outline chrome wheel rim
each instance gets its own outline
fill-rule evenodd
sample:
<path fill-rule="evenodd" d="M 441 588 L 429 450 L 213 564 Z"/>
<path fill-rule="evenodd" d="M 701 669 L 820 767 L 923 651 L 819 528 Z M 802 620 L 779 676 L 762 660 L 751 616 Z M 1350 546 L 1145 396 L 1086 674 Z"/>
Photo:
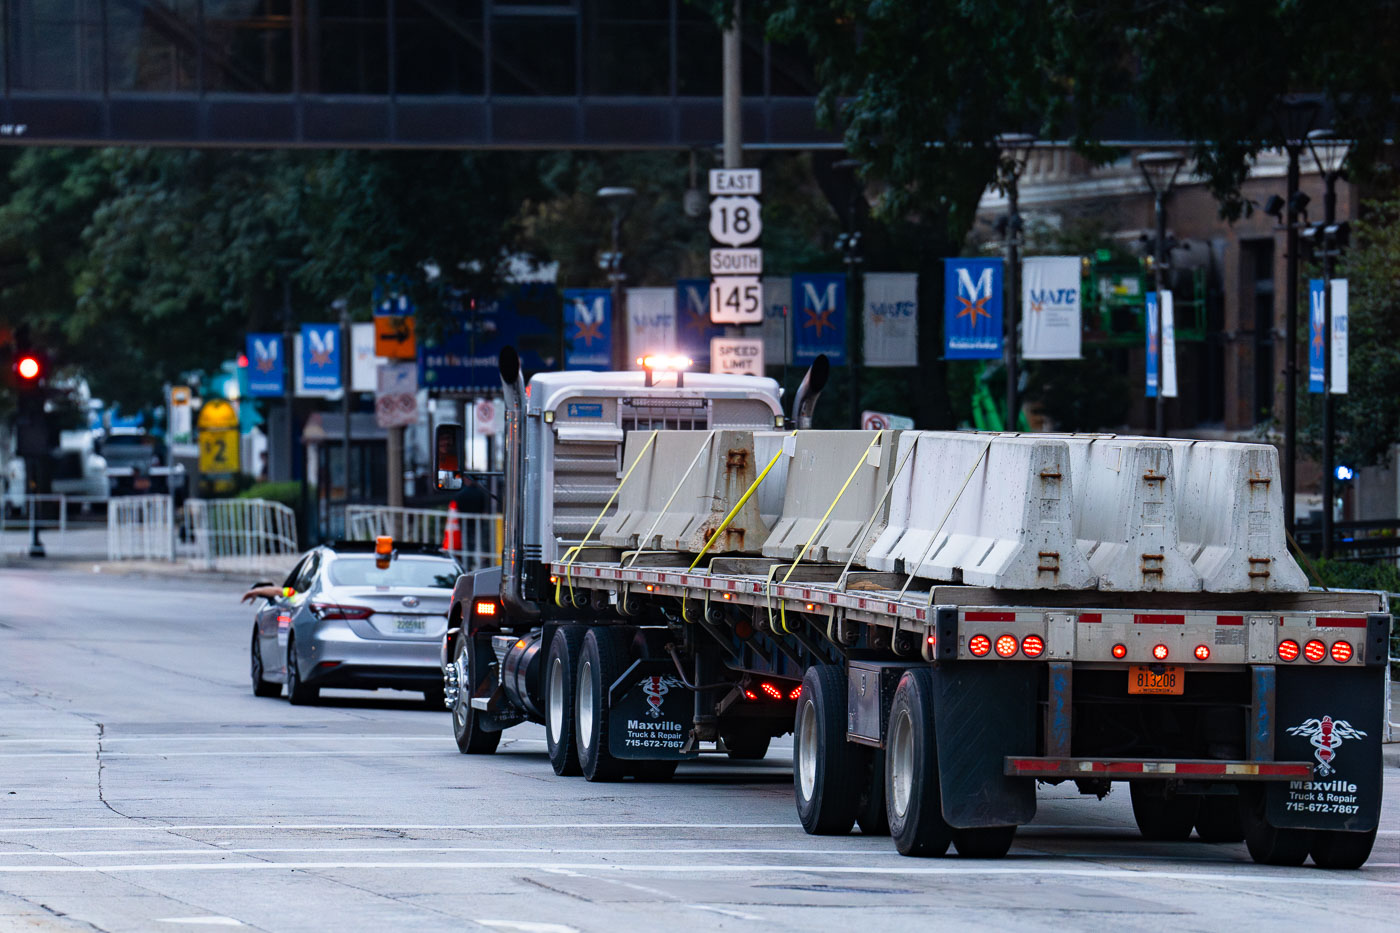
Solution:
<path fill-rule="evenodd" d="M 593 733 L 593 699 L 591 685 L 591 661 L 585 659 L 579 672 L 577 697 L 578 723 L 578 739 L 580 748 L 586 749 L 590 747 Z"/>
<path fill-rule="evenodd" d="M 891 730 L 889 749 L 889 760 L 891 775 L 891 801 L 895 813 L 902 817 L 907 813 L 912 794 L 914 763 L 912 718 L 908 709 L 901 709 Z"/>
<path fill-rule="evenodd" d="M 798 774 L 801 791 L 804 800 L 811 800 L 814 794 L 817 766 L 817 727 L 814 703 L 805 699 L 800 708 L 800 719 L 798 733 L 800 748 L 798 764 Z"/>
<path fill-rule="evenodd" d="M 465 730 L 467 725 L 467 712 L 472 690 L 472 684 L 466 674 L 468 668 L 467 657 L 467 643 L 463 641 L 454 663 L 458 677 L 458 686 L 453 711 L 454 721 L 460 730 Z"/>
<path fill-rule="evenodd" d="M 549 702 L 548 707 L 549 733 L 552 742 L 557 745 L 561 742 L 564 716 L 564 678 L 562 658 L 556 657 L 551 664 L 548 685 Z"/>

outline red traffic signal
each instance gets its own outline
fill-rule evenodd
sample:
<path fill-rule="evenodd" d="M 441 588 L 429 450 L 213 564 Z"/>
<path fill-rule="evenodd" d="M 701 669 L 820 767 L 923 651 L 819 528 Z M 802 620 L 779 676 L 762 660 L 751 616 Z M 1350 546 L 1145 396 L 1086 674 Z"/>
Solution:
<path fill-rule="evenodd" d="M 27 382 L 36 382 L 43 373 L 43 368 L 38 357 L 32 354 L 25 354 L 20 356 L 15 365 L 15 369 L 21 379 Z"/>

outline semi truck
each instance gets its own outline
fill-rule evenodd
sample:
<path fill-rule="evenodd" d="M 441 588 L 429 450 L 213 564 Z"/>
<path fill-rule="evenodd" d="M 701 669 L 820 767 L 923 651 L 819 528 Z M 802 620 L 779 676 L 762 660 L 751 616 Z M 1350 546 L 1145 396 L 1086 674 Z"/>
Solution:
<path fill-rule="evenodd" d="M 1066 783 L 1101 798 L 1125 782 L 1138 828 L 1146 839 L 1242 842 L 1260 864 L 1357 868 L 1369 858 L 1381 813 L 1383 700 L 1390 616 L 1384 593 L 1312 589 L 1286 547 L 1275 449 L 1265 445 L 1103 435 L 812 430 L 811 414 L 826 377 L 825 359 L 812 366 L 786 415 L 772 379 L 685 373 L 686 360 L 648 357 L 643 371 L 540 373 L 527 384 L 510 349 L 499 360 L 506 410 L 502 564 L 463 575 L 455 587 L 441 658 L 455 739 L 463 754 L 492 754 L 507 727 L 541 722 L 553 771 L 594 781 L 665 780 L 701 752 L 762 759 L 774 737 L 792 733 L 796 815 L 808 834 L 888 833 L 902 855 L 1001 857 L 1036 811 L 1036 785 Z M 435 430 L 435 472 L 440 489 L 461 484 L 462 429 L 446 423 Z"/>

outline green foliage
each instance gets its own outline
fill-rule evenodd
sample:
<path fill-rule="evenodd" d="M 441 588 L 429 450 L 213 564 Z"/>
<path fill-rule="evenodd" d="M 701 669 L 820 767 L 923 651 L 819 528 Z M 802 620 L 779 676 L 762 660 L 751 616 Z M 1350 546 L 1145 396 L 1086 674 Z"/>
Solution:
<path fill-rule="evenodd" d="M 295 510 L 299 508 L 301 501 L 301 483 L 297 481 L 281 481 L 279 482 L 268 482 L 254 483 L 238 493 L 234 498 L 247 499 L 261 499 L 277 502 Z M 315 489 L 308 489 L 308 499 L 314 501 Z"/>
<path fill-rule="evenodd" d="M 1311 585 L 1340 589 L 1378 590 L 1390 594 L 1390 606 L 1392 617 L 1390 644 L 1390 657 L 1400 657 L 1400 571 L 1393 563 L 1385 562 L 1364 563 L 1353 561 L 1318 559 L 1305 566 Z M 1400 673 L 1400 666 L 1392 665 L 1393 669 Z"/>

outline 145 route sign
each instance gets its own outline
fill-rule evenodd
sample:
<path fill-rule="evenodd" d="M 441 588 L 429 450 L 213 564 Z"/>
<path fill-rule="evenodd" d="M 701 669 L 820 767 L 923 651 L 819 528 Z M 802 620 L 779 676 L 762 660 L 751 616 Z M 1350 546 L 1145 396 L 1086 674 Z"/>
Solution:
<path fill-rule="evenodd" d="M 761 323 L 763 319 L 763 306 L 761 280 L 757 277 L 741 276 L 717 276 L 711 281 L 710 301 L 711 321 L 715 323 L 730 324 Z"/>
<path fill-rule="evenodd" d="M 710 294 L 710 320 L 716 324 L 761 324 L 765 315 L 760 275 L 763 267 L 761 249 L 754 246 L 762 234 L 761 207 L 761 172 L 757 169 L 712 169 L 709 174 L 709 191 L 711 195 L 709 231 L 712 239 L 718 246 L 711 249 L 710 260 L 712 279 Z"/>
<path fill-rule="evenodd" d="M 762 233 L 761 210 L 759 199 L 751 196 L 718 196 L 711 199 L 709 229 L 712 240 L 730 247 L 740 247 L 757 241 Z"/>

